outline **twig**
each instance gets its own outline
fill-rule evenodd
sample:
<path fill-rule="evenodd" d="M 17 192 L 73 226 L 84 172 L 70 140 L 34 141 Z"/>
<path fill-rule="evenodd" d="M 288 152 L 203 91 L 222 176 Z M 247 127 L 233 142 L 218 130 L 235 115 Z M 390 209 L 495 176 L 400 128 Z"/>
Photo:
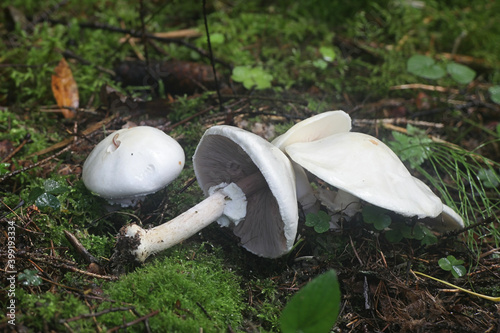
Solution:
<path fill-rule="evenodd" d="M 494 297 L 481 294 L 465 289 L 455 285 L 448 282 L 425 274 L 417 271 L 411 271 L 415 274 L 423 276 L 439 282 L 451 287 L 478 297 L 488 300 L 496 302 L 500 302 L 500 297 Z"/>
<path fill-rule="evenodd" d="M 93 263 L 98 263 L 98 261 L 83 245 L 73 234 L 66 230 L 62 231 L 64 232 L 66 238 L 75 249 L 82 257 L 88 264 Z"/>
<path fill-rule="evenodd" d="M 22 147 L 28 143 L 32 143 L 31 136 L 28 132 L 23 140 L 19 145 L 18 147 L 17 147 L 9 154 L 3 159 L 0 162 L 1 163 L 5 163 L 9 161 L 14 155 L 22 149 Z"/>
<path fill-rule="evenodd" d="M 413 120 L 405 118 L 383 118 L 381 119 L 355 119 L 352 121 L 354 126 L 359 126 L 367 124 L 371 125 L 380 124 L 409 124 L 415 126 L 429 127 L 438 128 L 444 128 L 444 124 L 424 121 Z"/>
<path fill-rule="evenodd" d="M 73 146 L 71 144 L 60 151 L 38 162 L 18 170 L 16 170 L 5 175 L 1 178 L 0 179 L 0 183 L 11 177 L 21 173 L 47 163 L 51 160 L 57 157 L 67 151 Z"/>
<path fill-rule="evenodd" d="M 64 140 L 44 149 L 27 156 L 27 158 L 32 158 L 30 157 L 42 155 L 65 146 L 72 143 L 74 139 L 73 137 Z M 106 125 L 118 116 L 115 114 L 113 115 L 108 117 L 104 119 L 103 120 L 91 125 L 81 133 L 81 136 L 86 136 L 101 128 L 101 127 Z"/>
<path fill-rule="evenodd" d="M 111 308 L 97 312 L 82 314 L 71 318 L 59 320 L 60 323 L 67 323 L 83 319 L 101 316 L 102 315 L 114 312 L 123 311 L 129 311 L 133 309 L 132 307 L 119 307 L 115 308 Z"/>
<path fill-rule="evenodd" d="M 224 112 L 222 98 L 218 81 L 217 74 L 215 67 L 215 63 L 212 49 L 210 36 L 208 24 L 206 6 L 206 0 L 203 0 L 202 3 L 204 22 L 208 47 L 210 60 L 214 77 L 214 78 L 216 89 L 217 94 L 219 102 L 219 106 L 220 112 Z"/>
<path fill-rule="evenodd" d="M 412 83 L 414 84 L 406 84 L 394 86 L 390 87 L 390 90 L 397 90 L 416 89 L 420 89 L 432 91 L 443 92 L 448 92 L 454 94 L 459 94 L 459 90 L 455 89 L 438 86 L 429 85 L 417 83 Z"/>
<path fill-rule="evenodd" d="M 159 310 L 155 310 L 142 317 L 136 319 L 132 321 L 119 326 L 117 326 L 107 331 L 108 333 L 113 332 L 114 332 L 120 329 L 129 327 L 136 324 L 142 321 L 145 321 L 145 325 L 147 325 L 147 319 L 158 314 L 159 312 Z M 148 326 L 147 332 L 149 332 L 150 331 Z"/>

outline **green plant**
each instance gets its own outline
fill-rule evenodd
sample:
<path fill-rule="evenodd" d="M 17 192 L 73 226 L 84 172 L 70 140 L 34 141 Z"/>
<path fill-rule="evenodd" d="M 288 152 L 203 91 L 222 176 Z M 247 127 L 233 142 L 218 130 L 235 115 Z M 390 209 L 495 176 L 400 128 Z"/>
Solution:
<path fill-rule="evenodd" d="M 462 264 L 465 262 L 462 260 L 457 260 L 453 255 L 449 255 L 445 258 L 438 259 L 438 263 L 441 268 L 442 269 L 446 271 L 450 271 L 455 278 L 457 278 L 461 277 L 465 275 L 466 271 L 465 267 Z"/>
<path fill-rule="evenodd" d="M 68 187 L 52 179 L 48 179 L 44 182 L 43 187 L 37 187 L 33 188 L 28 198 L 29 202 L 34 202 L 37 207 L 42 210 L 50 208 L 54 210 L 58 210 L 61 206 L 61 203 L 57 197 L 57 195 L 62 194 L 70 190 Z"/>
<path fill-rule="evenodd" d="M 385 229 L 391 225 L 392 220 L 390 216 L 388 215 L 386 210 L 382 208 L 374 206 L 364 206 L 362 209 L 362 214 L 364 222 L 369 224 L 373 224 L 376 230 L 380 231 Z"/>
<path fill-rule="evenodd" d="M 495 85 L 488 88 L 488 92 L 490 93 L 491 100 L 496 103 L 499 104 L 500 104 L 500 87 L 499 85 Z"/>
<path fill-rule="evenodd" d="M 389 147 L 396 152 L 397 152 L 402 161 L 409 161 L 411 169 L 420 165 L 427 159 L 430 150 L 429 145 L 433 141 L 426 135 L 425 131 L 408 124 L 407 127 L 407 131 L 408 135 L 398 132 L 392 130 L 392 135 L 394 139 L 388 142 Z"/>
<path fill-rule="evenodd" d="M 18 275 L 18 279 L 23 285 L 28 286 L 38 286 L 42 284 L 42 279 L 37 275 L 38 271 L 34 270 L 26 269 L 23 272 Z"/>
<path fill-rule="evenodd" d="M 330 332 L 337 319 L 340 309 L 341 294 L 336 274 L 334 270 L 330 270 L 313 279 L 295 294 L 287 304 L 283 310 L 280 320 L 281 328 L 283 333 L 292 333 L 296 332 L 313 333 Z"/>
<path fill-rule="evenodd" d="M 407 60 L 407 71 L 417 76 L 434 80 L 442 78 L 447 73 L 457 82 L 461 84 L 468 84 L 475 78 L 476 72 L 467 66 L 456 63 L 449 63 L 446 67 L 446 72 L 441 65 L 436 63 L 435 60 L 429 57 L 421 55 L 414 55 Z"/>
<path fill-rule="evenodd" d="M 318 213 L 308 213 L 306 216 L 306 223 L 305 221 L 306 226 L 313 227 L 316 232 L 319 233 L 323 233 L 329 230 L 330 225 L 329 223 L 331 218 L 330 217 L 327 213 L 323 211 L 319 211 Z"/>
<path fill-rule="evenodd" d="M 244 87 L 249 90 L 254 88 L 258 90 L 269 88 L 271 87 L 271 83 L 273 76 L 265 71 L 260 67 L 236 66 L 233 70 L 232 76 L 231 77 L 234 81 L 243 83 Z"/>

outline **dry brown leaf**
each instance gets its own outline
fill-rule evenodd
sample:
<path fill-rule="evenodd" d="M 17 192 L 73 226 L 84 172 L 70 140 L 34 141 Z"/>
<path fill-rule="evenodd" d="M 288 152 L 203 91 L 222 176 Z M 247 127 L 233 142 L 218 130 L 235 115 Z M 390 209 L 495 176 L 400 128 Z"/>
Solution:
<path fill-rule="evenodd" d="M 76 114 L 75 108 L 76 110 L 79 106 L 79 96 L 77 84 L 73 77 L 72 72 L 65 59 L 63 57 L 54 70 L 56 75 L 52 75 L 52 90 L 58 106 L 59 106 L 65 118 L 73 118 Z M 66 107 L 74 108 L 73 110 Z"/>

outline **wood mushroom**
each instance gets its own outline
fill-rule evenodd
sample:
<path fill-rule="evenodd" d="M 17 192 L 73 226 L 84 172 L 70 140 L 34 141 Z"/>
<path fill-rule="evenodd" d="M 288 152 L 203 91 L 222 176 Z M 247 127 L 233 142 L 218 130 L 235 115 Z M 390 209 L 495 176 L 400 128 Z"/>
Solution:
<path fill-rule="evenodd" d="M 139 126 L 116 131 L 106 137 L 94 148 L 85 161 L 82 170 L 82 179 L 86 187 L 94 193 L 104 198 L 112 204 L 120 204 L 125 207 L 134 204 L 142 199 L 147 195 L 155 192 L 163 188 L 173 181 L 180 173 L 184 167 L 185 157 L 182 147 L 172 138 L 159 129 L 147 126 Z"/>
<path fill-rule="evenodd" d="M 378 139 L 364 133 L 346 132 L 332 135 L 317 141 L 291 144 L 284 149 L 293 161 L 327 183 L 355 197 L 377 206 L 387 209 L 404 216 L 422 218 L 438 218 L 441 214 L 445 216 L 432 226 L 442 230 L 463 228 L 463 220 L 447 206 L 443 205 L 440 199 L 420 180 L 412 176 L 401 161 L 391 149 Z M 350 204 L 345 201 L 344 206 Z"/>
<path fill-rule="evenodd" d="M 290 160 L 277 148 L 257 135 L 232 126 L 214 126 L 205 132 L 196 150 L 193 159 L 195 173 L 200 186 L 208 197 L 203 201 L 179 216 L 159 226 L 146 230 L 135 224 L 128 225 L 121 230 L 117 247 L 119 251 L 130 253 L 137 261 L 142 262 L 150 255 L 170 247 L 193 235 L 214 221 L 223 226 L 231 227 L 233 231 L 241 240 L 241 245 L 251 252 L 262 257 L 275 258 L 283 255 L 290 251 L 295 239 L 298 220 L 298 212 L 293 171 Z M 133 239 L 133 248 L 120 247 L 120 239 L 124 244 Z"/>

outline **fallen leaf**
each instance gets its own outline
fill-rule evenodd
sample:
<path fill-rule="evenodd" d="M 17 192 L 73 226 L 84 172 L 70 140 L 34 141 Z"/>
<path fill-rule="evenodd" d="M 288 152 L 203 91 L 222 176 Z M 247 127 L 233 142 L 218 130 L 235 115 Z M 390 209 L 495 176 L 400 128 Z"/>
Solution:
<path fill-rule="evenodd" d="M 76 114 L 75 108 L 76 110 L 79 106 L 79 97 L 77 84 L 73 77 L 72 72 L 65 59 L 63 57 L 54 70 L 56 75 L 52 75 L 52 90 L 58 106 L 59 106 L 65 118 L 73 118 Z M 74 108 L 70 110 L 68 107 Z"/>

